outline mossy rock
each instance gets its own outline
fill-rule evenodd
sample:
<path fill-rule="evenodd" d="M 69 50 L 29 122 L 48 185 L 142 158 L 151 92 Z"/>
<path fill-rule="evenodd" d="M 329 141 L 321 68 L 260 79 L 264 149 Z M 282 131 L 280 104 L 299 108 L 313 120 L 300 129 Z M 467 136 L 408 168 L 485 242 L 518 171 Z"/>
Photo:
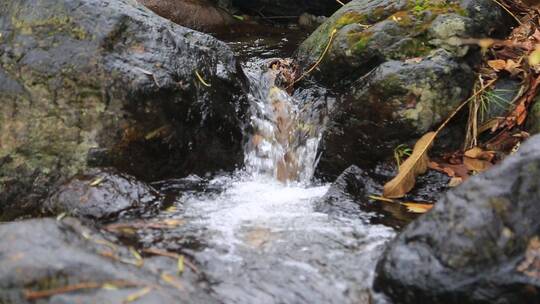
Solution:
<path fill-rule="evenodd" d="M 506 19 L 503 10 L 491 0 L 469 1 L 450 0 L 446 1 L 428 0 L 402 0 L 398 1 L 380 0 L 375 1 L 353 0 L 339 10 L 314 32 L 299 48 L 297 56 L 306 67 L 314 63 L 323 55 L 333 33 L 336 29 L 335 39 L 320 65 L 315 77 L 330 86 L 339 87 L 348 84 L 387 60 L 402 60 L 426 56 L 433 50 L 440 48 L 450 51 L 457 57 L 464 57 L 470 48 L 459 45 L 459 39 L 469 37 L 482 37 L 499 33 L 507 27 Z"/>
<path fill-rule="evenodd" d="M 389 61 L 381 65 L 368 75 L 352 84 L 352 90 L 342 96 L 330 114 L 327 128 L 323 137 L 322 154 L 318 169 L 323 175 L 334 177 L 352 163 L 364 166 L 368 166 L 393 156 L 393 149 L 401 144 L 412 144 L 414 140 L 442 122 L 468 96 L 474 82 L 474 73 L 468 66 L 453 59 L 451 54 L 444 50 L 440 50 L 420 61 Z M 440 141 L 451 141 L 452 137 L 443 137 Z"/>
<path fill-rule="evenodd" d="M 209 171 L 235 168 L 242 160 L 242 128 L 247 107 L 244 96 L 242 77 L 232 53 L 226 45 L 209 36 L 178 26 L 156 15 L 134 0 L 22 0 L 0 5 L 0 220 L 39 210 L 35 207 L 57 183 L 91 166 L 113 166 L 147 181 L 193 173 L 203 174 Z M 212 87 L 207 87 L 198 80 L 197 73 Z"/>

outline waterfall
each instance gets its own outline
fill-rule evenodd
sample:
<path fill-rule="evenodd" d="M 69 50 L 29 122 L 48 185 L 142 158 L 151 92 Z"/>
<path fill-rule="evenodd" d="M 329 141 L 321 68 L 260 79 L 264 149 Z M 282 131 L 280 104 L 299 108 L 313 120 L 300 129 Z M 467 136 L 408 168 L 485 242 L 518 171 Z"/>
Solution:
<path fill-rule="evenodd" d="M 290 88 L 294 80 L 295 74 L 295 67 L 291 60 L 273 59 L 266 61 L 248 75 L 250 83 L 251 117 L 248 137 L 249 139 L 245 147 L 245 163 L 246 169 L 250 174 L 271 176 L 282 182 L 298 182 L 307 184 L 313 177 L 318 158 L 317 153 L 320 140 L 322 136 L 322 126 L 313 123 L 309 120 L 311 108 L 306 103 L 290 95 Z"/>

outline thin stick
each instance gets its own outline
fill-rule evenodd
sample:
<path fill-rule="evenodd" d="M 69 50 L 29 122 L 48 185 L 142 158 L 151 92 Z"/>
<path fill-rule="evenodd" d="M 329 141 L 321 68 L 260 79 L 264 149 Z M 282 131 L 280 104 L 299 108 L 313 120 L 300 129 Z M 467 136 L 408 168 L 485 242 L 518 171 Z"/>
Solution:
<path fill-rule="evenodd" d="M 446 126 L 455 115 L 466 105 L 472 100 L 478 96 L 494 83 L 498 80 L 497 79 L 493 79 L 480 89 L 477 91 L 470 97 L 459 105 L 452 113 L 441 125 L 436 131 L 437 135 L 441 130 L 445 128 Z"/>
<path fill-rule="evenodd" d="M 343 1 L 337 0 L 335 1 L 337 2 L 343 6 L 346 4 L 342 2 Z"/>
<path fill-rule="evenodd" d="M 154 255 L 169 257 L 174 259 L 178 259 L 181 255 L 177 254 L 178 253 L 170 252 L 165 250 L 161 250 L 156 248 L 145 248 L 147 249 L 142 249 L 142 252 Z M 196 266 L 188 260 L 184 260 L 184 263 L 191 269 L 196 273 L 199 274 L 200 272 Z"/>
<path fill-rule="evenodd" d="M 85 282 L 77 284 L 46 290 L 37 291 L 25 290 L 24 294 L 27 300 L 34 300 L 51 297 L 52 296 L 71 292 L 86 289 L 95 289 L 100 288 L 107 284 L 116 286 L 121 287 L 128 287 L 139 286 L 136 284 L 131 282 L 125 281 L 119 280 L 121 281 L 113 281 L 104 283 L 90 282 Z"/>
<path fill-rule="evenodd" d="M 309 70 L 305 72 L 285 89 L 289 89 L 308 75 L 320 65 L 330 48 L 337 32 L 337 29 L 333 29 L 331 33 L 329 41 L 325 49 L 318 60 L 317 61 Z"/>
<path fill-rule="evenodd" d="M 509 9 L 497 0 L 491 0 L 494 2 L 504 9 L 507 13 L 508 13 L 517 21 L 519 25 L 522 25 L 522 23 Z"/>

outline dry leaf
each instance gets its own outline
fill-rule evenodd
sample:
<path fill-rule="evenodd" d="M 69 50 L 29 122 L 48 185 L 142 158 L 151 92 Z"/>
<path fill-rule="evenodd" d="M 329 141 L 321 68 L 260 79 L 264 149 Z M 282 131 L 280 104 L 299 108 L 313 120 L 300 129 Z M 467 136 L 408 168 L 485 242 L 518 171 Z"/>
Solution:
<path fill-rule="evenodd" d="M 489 161 L 490 162 L 494 159 L 495 155 L 495 151 L 486 151 L 478 147 L 475 147 L 463 153 L 465 157 L 471 158 Z"/>
<path fill-rule="evenodd" d="M 496 71 L 500 71 L 505 69 L 506 65 L 506 61 L 501 59 L 497 59 L 499 60 L 491 60 L 487 62 L 489 66 L 495 70 Z"/>
<path fill-rule="evenodd" d="M 131 303 L 136 301 L 152 291 L 152 287 L 149 286 L 129 295 L 128 296 L 123 302 L 123 304 Z"/>
<path fill-rule="evenodd" d="M 407 207 L 407 211 L 413 213 L 425 213 L 433 208 L 434 205 L 432 204 L 416 203 L 411 203 L 403 203 L 401 204 Z"/>
<path fill-rule="evenodd" d="M 483 172 L 487 170 L 493 166 L 491 162 L 484 160 L 474 158 L 464 157 L 463 160 L 464 164 L 467 168 L 468 170 L 478 172 Z"/>
<path fill-rule="evenodd" d="M 414 148 L 413 152 L 409 158 L 400 166 L 398 175 L 384 186 L 383 196 L 389 198 L 398 198 L 402 197 L 412 189 L 414 188 L 417 176 L 423 174 L 427 171 L 428 167 L 429 158 L 427 154 L 428 151 L 432 145 L 437 133 L 435 132 L 429 132 L 419 139 Z"/>
<path fill-rule="evenodd" d="M 463 181 L 463 178 L 459 177 L 452 177 L 448 185 L 450 187 L 456 187 L 460 185 Z"/>

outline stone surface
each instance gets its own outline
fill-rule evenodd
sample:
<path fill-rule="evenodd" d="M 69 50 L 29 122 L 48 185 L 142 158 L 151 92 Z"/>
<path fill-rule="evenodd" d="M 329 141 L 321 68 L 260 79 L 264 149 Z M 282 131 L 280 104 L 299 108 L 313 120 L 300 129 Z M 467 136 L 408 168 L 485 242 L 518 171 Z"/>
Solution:
<path fill-rule="evenodd" d="M 474 82 L 474 73 L 467 65 L 453 59 L 447 51 L 441 49 L 419 62 L 388 61 L 382 64 L 368 75 L 353 84 L 350 93 L 343 95 L 329 115 L 329 121 L 322 142 L 322 156 L 317 170 L 327 175 L 335 176 L 352 163 L 367 166 L 382 159 L 392 157 L 394 148 L 402 144 L 408 144 L 412 147 L 415 140 L 448 117 L 461 102 L 467 98 Z M 442 140 L 450 140 L 450 136 L 441 136 Z"/>
<path fill-rule="evenodd" d="M 146 214 L 147 216 L 158 211 L 162 203 L 160 194 L 156 190 L 131 176 L 119 173 L 111 169 L 94 169 L 86 173 L 77 175 L 61 186 L 45 201 L 44 208 L 46 213 L 51 213 L 55 215 L 65 213 L 71 216 L 109 221 L 118 219 L 120 217 Z"/>
<path fill-rule="evenodd" d="M 178 24 L 190 28 L 207 32 L 212 31 L 220 31 L 234 22 L 234 18 L 226 10 L 221 8 L 206 0 L 137 0 L 142 4 L 149 8 L 157 14 Z"/>
<path fill-rule="evenodd" d="M 315 209 L 319 212 L 327 213 L 332 216 L 357 218 L 359 214 L 365 215 L 365 220 L 373 224 L 383 224 L 399 230 L 418 217 L 418 214 L 408 212 L 405 207 L 395 203 L 391 203 L 374 200 L 369 196 L 379 196 L 383 189 L 383 184 L 392 178 L 395 173 L 387 164 L 381 164 L 371 171 L 363 170 L 354 165 L 346 169 L 336 180 L 322 198 L 315 203 Z M 429 171 L 428 173 L 418 178 L 415 189 L 408 194 L 404 201 L 433 202 L 447 189 L 448 178 L 436 171 Z"/>
<path fill-rule="evenodd" d="M 330 109 L 329 126 L 324 138 L 319 174 L 324 177 L 335 177 L 351 164 L 365 166 L 391 157 L 394 148 L 402 144 L 411 145 L 424 133 L 437 127 L 453 110 L 458 104 L 469 96 L 474 80 L 473 67 L 477 53 L 461 43 L 462 38 L 491 36 L 496 37 L 509 30 L 508 18 L 500 7 L 492 0 L 470 1 L 422 1 L 354 0 L 345 5 L 316 30 L 298 49 L 297 58 L 307 68 L 324 56 L 318 67 L 311 75 L 315 80 L 340 92 L 343 97 Z M 452 145 L 453 136 L 439 136 L 443 145 Z M 460 133 L 456 129 L 449 133 Z"/>
<path fill-rule="evenodd" d="M 390 245 L 378 264 L 375 288 L 385 293 L 396 303 L 538 303 L 540 299 L 540 223 L 538 219 L 540 215 L 540 189 L 538 181 L 540 177 L 540 136 L 535 136 L 523 145 L 517 154 L 509 157 L 496 167 L 480 175 L 473 177 L 457 188 L 448 192 L 436 205 L 433 210 L 408 226 Z"/>
<path fill-rule="evenodd" d="M 209 36 L 178 26 L 156 15 L 134 0 L 25 0 L 2 2 L 0 9 L 0 218 L 9 218 L 35 210 L 38 203 L 56 183 L 90 166 L 113 166 L 147 181 L 196 173 L 201 174 L 220 169 L 233 169 L 242 162 L 242 129 L 247 105 L 244 97 L 243 78 L 232 53 L 226 45 Z M 197 74 L 210 86 L 203 84 Z"/>
<path fill-rule="evenodd" d="M 333 31 L 336 30 L 335 38 L 328 52 L 315 73 L 315 77 L 331 86 L 337 86 L 354 81 L 387 60 L 403 60 L 425 56 L 439 47 L 450 51 L 455 57 L 463 57 L 470 48 L 463 46 L 458 47 L 460 38 L 496 35 L 509 30 L 505 13 L 497 4 L 489 0 L 472 1 L 468 0 L 456 1 L 417 1 L 401 0 L 397 1 L 383 0 L 353 0 L 336 12 L 307 39 L 299 48 L 297 57 L 307 65 L 314 63 L 323 53 L 328 44 Z"/>
<path fill-rule="evenodd" d="M 138 298 L 137 303 L 176 303 L 185 301 L 193 303 L 214 303 L 218 301 L 209 297 L 205 285 L 197 282 L 197 278 L 188 267 L 180 278 L 177 274 L 175 259 L 161 257 L 138 259 L 127 248 L 113 244 L 95 231 L 83 226 L 74 218 L 67 218 L 60 222 L 50 219 L 39 219 L 8 223 L 0 225 L 0 301 L 4 303 L 33 303 L 30 292 L 45 292 L 57 290 L 48 296 L 43 295 L 37 299 L 39 303 L 127 303 L 130 297 L 147 287 L 151 290 Z M 82 288 L 70 291 L 57 291 L 65 288 L 91 284 L 94 288 Z"/>

